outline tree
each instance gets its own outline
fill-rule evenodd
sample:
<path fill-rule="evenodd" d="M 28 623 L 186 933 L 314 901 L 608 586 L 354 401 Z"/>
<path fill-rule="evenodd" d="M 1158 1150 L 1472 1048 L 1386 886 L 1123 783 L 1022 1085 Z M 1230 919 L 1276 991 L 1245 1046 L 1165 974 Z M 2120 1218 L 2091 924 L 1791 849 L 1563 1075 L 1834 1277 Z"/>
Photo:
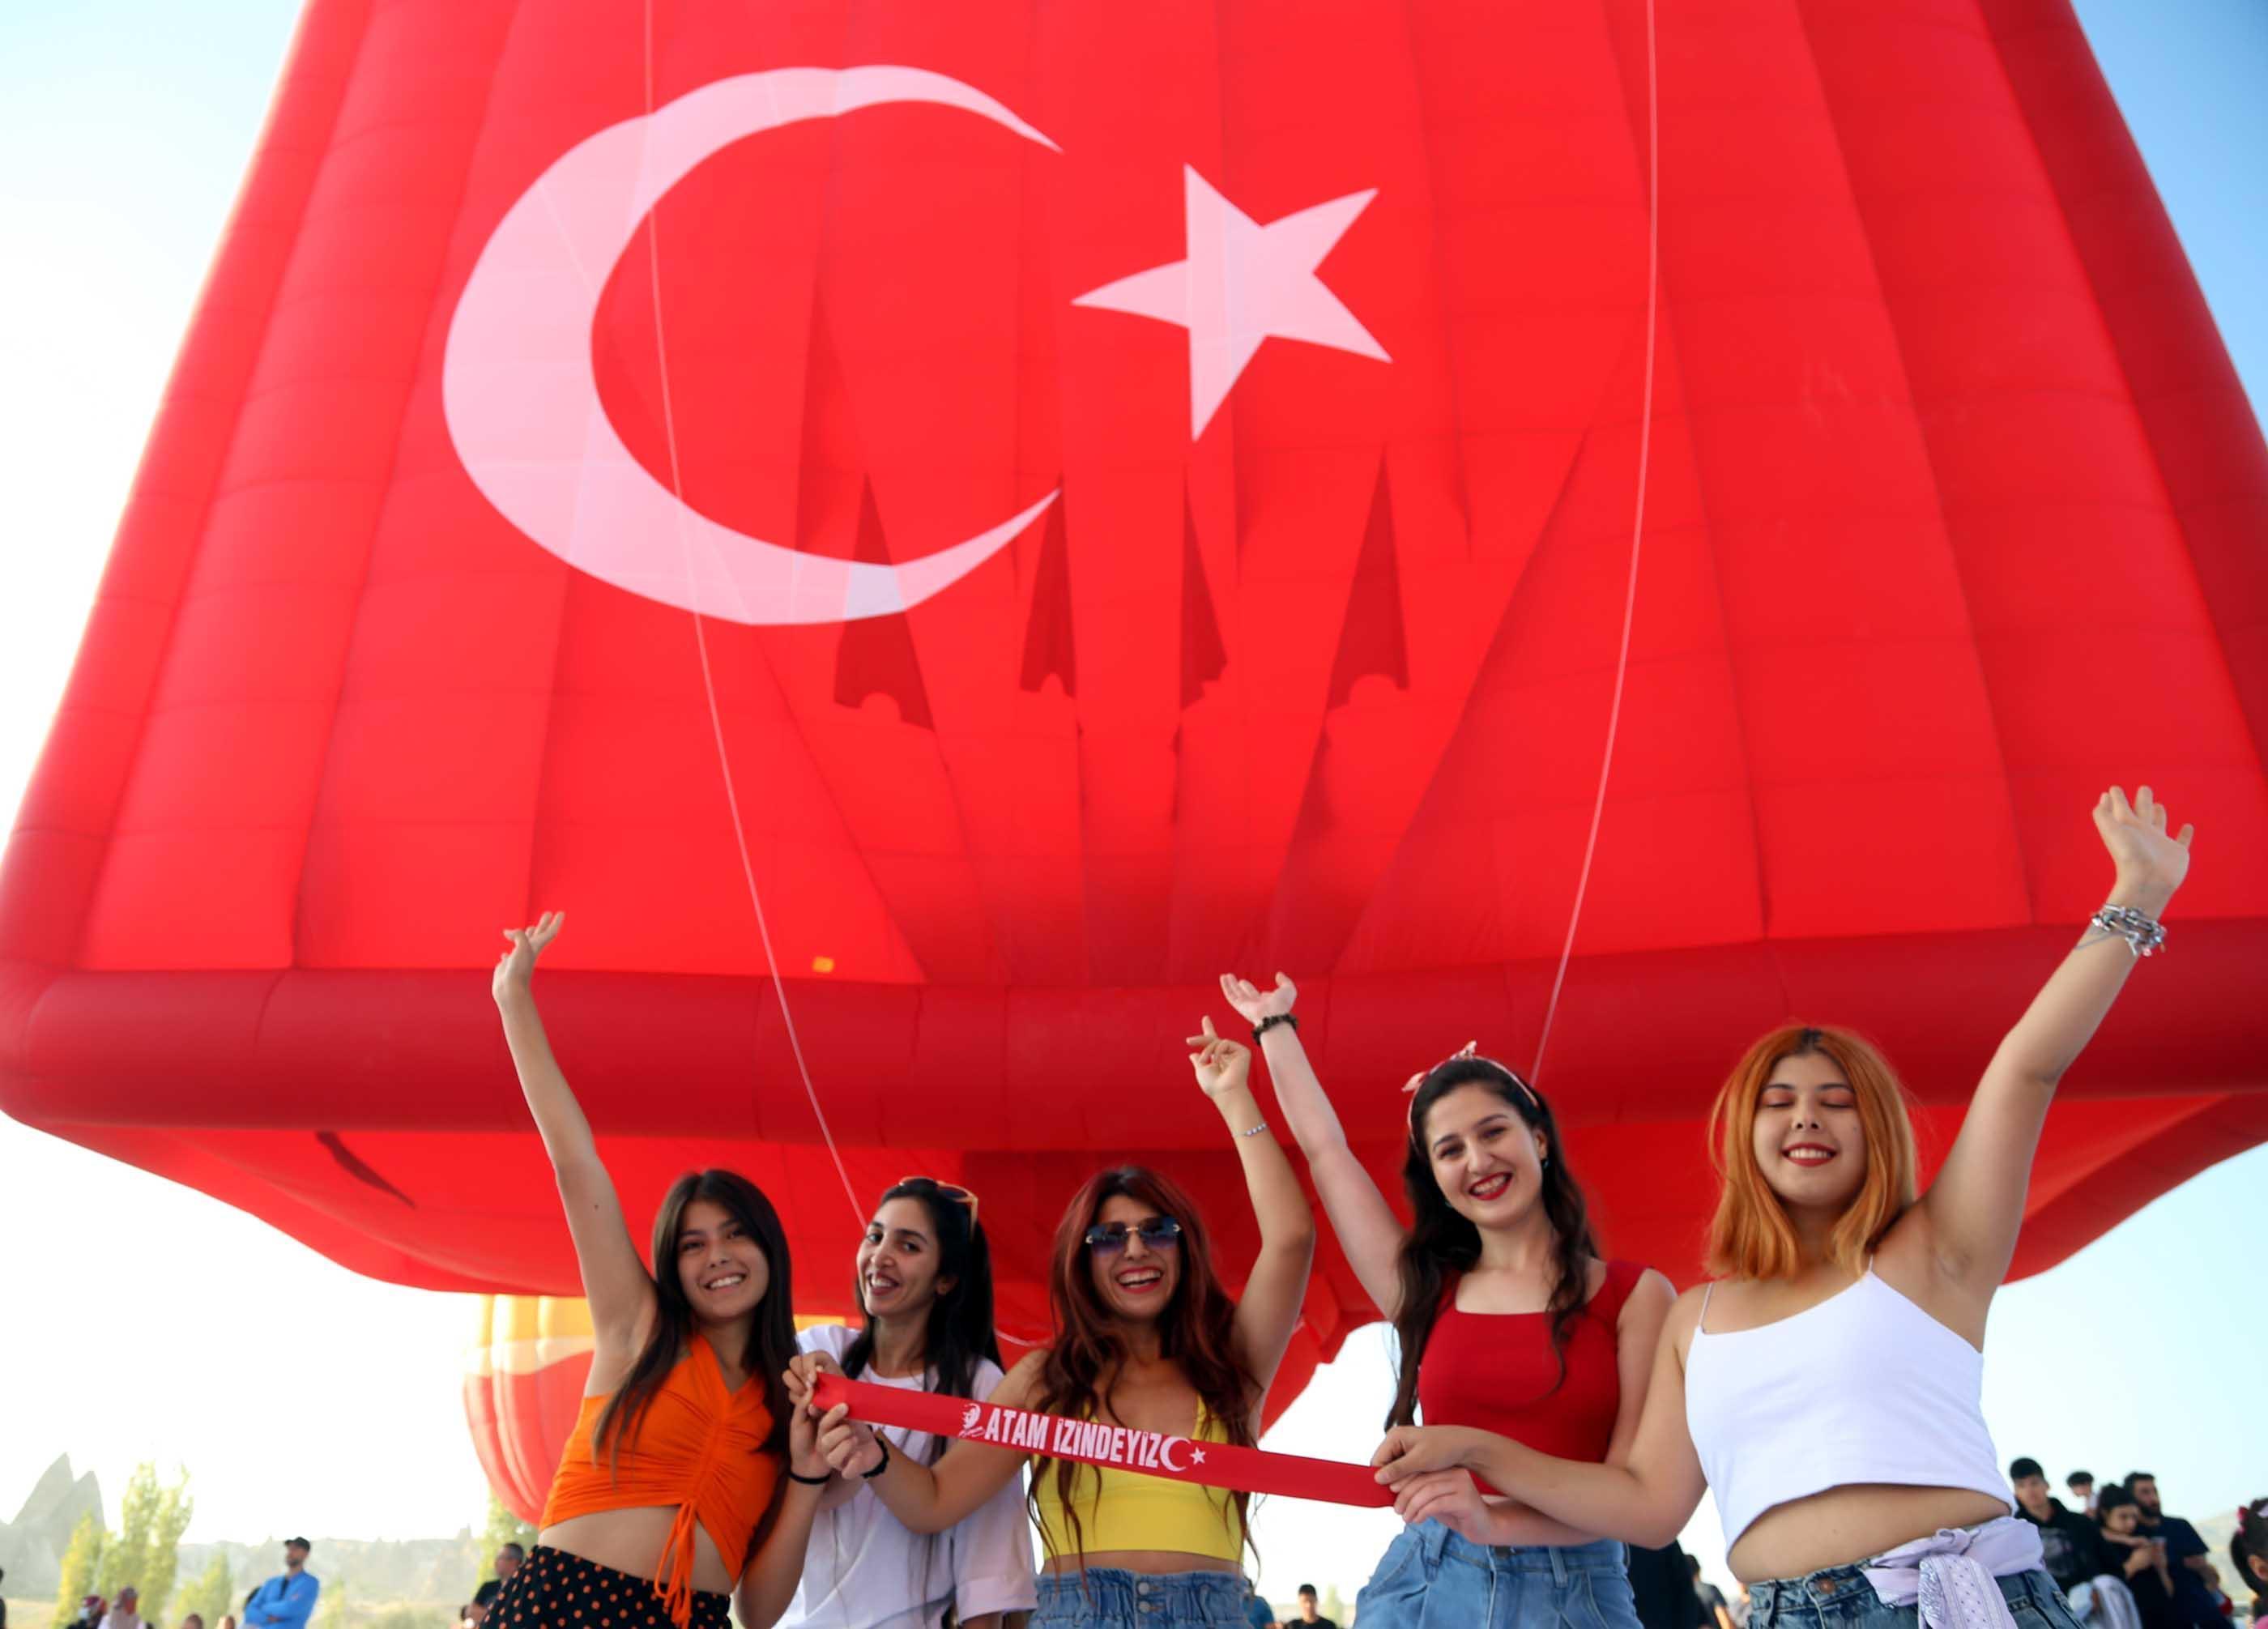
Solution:
<path fill-rule="evenodd" d="M 194 1502 L 188 1493 L 188 1476 L 184 1468 L 173 1485 L 163 1491 L 156 1509 L 144 1578 L 140 1585 L 140 1614 L 148 1623 L 163 1624 L 166 1610 L 178 1577 L 180 1544 L 193 1515 Z"/>
<path fill-rule="evenodd" d="M 92 1512 L 83 1516 L 75 1528 L 61 1565 L 61 1578 L 54 1623 L 59 1626 L 75 1620 L 85 1596 L 91 1591 L 100 1566 L 107 1537 Z"/>
<path fill-rule="evenodd" d="M 200 1616 L 208 1629 L 218 1629 L 220 1618 L 231 1613 L 232 1600 L 232 1578 L 225 1551 L 217 1548 L 202 1574 L 188 1586 L 182 1603 L 184 1613 L 194 1612 Z"/>
<path fill-rule="evenodd" d="M 349 1620 L 349 1592 L 344 1581 L 325 1585 L 322 1590 L 315 1629 L 345 1629 Z"/>
<path fill-rule="evenodd" d="M 135 1469 L 121 1502 L 121 1528 L 105 1541 L 95 1572 L 97 1592 L 114 1601 L 118 1588 L 130 1584 L 137 1588 L 139 1614 L 148 1622 L 159 1623 L 178 1573 L 178 1547 L 194 1511 L 185 1469 L 171 1487 L 160 1488 L 154 1464 L 146 1462 Z"/>

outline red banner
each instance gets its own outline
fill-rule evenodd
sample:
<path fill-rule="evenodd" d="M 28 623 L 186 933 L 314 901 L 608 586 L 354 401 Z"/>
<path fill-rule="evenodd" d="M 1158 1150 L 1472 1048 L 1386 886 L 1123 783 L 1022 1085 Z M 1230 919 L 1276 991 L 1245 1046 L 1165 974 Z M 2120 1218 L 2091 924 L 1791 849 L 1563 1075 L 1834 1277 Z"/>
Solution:
<path fill-rule="evenodd" d="M 924 1431 L 941 1437 L 1221 1488 L 1365 1507 L 1388 1507 L 1394 1498 L 1369 1467 L 1246 1448 L 1036 1412 L 968 1399 L 871 1384 L 827 1374 L 819 1379 L 816 1399 L 823 1410 L 847 1403 L 851 1418 L 871 1426 L 884 1425 Z"/>

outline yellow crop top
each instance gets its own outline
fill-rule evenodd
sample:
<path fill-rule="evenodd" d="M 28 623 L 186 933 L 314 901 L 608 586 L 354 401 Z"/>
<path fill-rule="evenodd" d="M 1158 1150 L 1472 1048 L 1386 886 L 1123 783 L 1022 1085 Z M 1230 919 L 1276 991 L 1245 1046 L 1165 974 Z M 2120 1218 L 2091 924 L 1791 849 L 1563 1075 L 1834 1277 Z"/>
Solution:
<path fill-rule="evenodd" d="M 1186 1552 L 1241 1565 L 1244 1535 L 1240 1515 L 1231 1492 L 1124 1470 L 1079 1463 L 1073 1468 L 1072 1493 L 1080 1523 L 1075 1544 L 1057 1488 L 1057 1461 L 1040 1456 L 1034 1460 L 1034 1484 L 1039 1525 L 1049 1555 L 1143 1551 Z M 1194 1441 L 1225 1443 L 1228 1438 L 1201 1407 Z"/>

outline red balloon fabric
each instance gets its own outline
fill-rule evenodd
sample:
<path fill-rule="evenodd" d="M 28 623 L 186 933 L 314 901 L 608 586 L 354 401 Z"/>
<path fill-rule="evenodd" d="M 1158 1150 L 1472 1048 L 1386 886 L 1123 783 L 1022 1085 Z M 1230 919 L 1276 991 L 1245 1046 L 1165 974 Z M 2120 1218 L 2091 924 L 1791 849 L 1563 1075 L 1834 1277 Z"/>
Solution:
<path fill-rule="evenodd" d="M 1618 672 L 1627 677 L 1594 864 L 1542 1073 L 1614 1249 L 1690 1279 L 1710 1188 L 1697 1120 L 1742 1044 L 1790 1013 L 1864 1028 L 1903 1066 L 1940 1154 L 1976 1074 L 2107 885 L 2087 807 L 2105 785 L 2150 781 L 2205 835 L 2171 935 L 2064 1087 L 2036 1169 L 2019 1270 L 2046 1266 L 2205 1163 L 2267 1138 L 2268 453 L 2179 248 L 2065 0 L 1719 7 L 1475 6 L 1402 0 L 1098 6 L 313 0 L 155 429 L 68 695 L 0 871 L 0 1102 L 15 1117 L 224 1198 L 363 1272 L 430 1287 L 573 1294 L 573 1258 L 484 989 L 500 926 L 569 910 L 538 992 L 635 1218 L 683 1168 L 733 1165 L 781 1200 L 810 1312 L 842 1311 L 856 1217 L 819 1134 L 800 1054 L 860 1204 L 910 1171 L 979 1192 L 1014 1334 L 1042 1330 L 1048 1233 L 1075 1183 L 1105 1161 L 1152 1161 L 1195 1187 L 1233 1264 L 1255 1246 L 1233 1152 L 1182 1058 L 1222 969 L 1299 978 L 1303 1033 L 1366 1159 L 1393 1183 L 1407 1074 L 1471 1039 L 1520 1064 L 1535 1055 L 1576 897 Z M 1327 1241 L 1289 1385 L 1373 1314 Z"/>

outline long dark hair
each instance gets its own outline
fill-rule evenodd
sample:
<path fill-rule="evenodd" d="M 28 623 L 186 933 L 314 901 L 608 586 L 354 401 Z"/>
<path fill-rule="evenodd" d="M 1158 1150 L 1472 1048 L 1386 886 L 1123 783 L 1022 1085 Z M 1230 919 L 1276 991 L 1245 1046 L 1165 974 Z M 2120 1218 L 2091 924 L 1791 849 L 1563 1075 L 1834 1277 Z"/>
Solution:
<path fill-rule="evenodd" d="M 1236 1446 L 1256 1446 L 1250 1417 L 1260 1398 L 1260 1382 L 1234 1355 L 1234 1306 L 1215 1271 L 1210 1238 L 1193 1199 L 1169 1179 L 1146 1168 L 1129 1165 L 1108 1168 L 1092 1176 L 1071 1198 L 1055 1233 L 1049 1285 L 1056 1337 L 1042 1361 L 1035 1412 L 1090 1418 L 1112 1401 L 1101 1376 L 1115 1373 L 1128 1353 L 1125 1342 L 1094 1285 L 1085 1237 L 1108 1198 L 1123 1195 L 1178 1220 L 1180 1267 L 1174 1289 L 1158 1322 L 1160 1355 L 1177 1363 L 1210 1414 Z M 1056 1465 L 1057 1493 L 1079 1554 L 1084 1555 L 1083 1527 L 1072 1496 L 1076 1477 L 1086 1466 L 1061 1459 Z M 1037 1521 L 1037 1474 L 1027 1499 L 1051 1558 L 1057 1552 L 1045 1526 Z M 1241 1529 L 1248 1539 L 1248 1493 L 1233 1493 Z"/>
<path fill-rule="evenodd" d="M 790 1256 L 784 1233 L 773 1204 L 751 1181 L 726 1169 L 685 1173 L 672 1184 L 655 1216 L 651 1261 L 657 1305 L 651 1332 L 625 1380 L 602 1409 L 593 1433 L 593 1453 L 605 1443 L 611 1463 L 623 1441 L 634 1441 L 644 1414 L 693 1338 L 693 1318 L 675 1261 L 685 1209 L 695 1200 L 705 1200 L 724 1209 L 762 1249 L 769 1270 L 769 1287 L 751 1314 L 744 1367 L 761 1382 L 772 1427 L 758 1451 L 785 1456 L 791 1415 L 783 1376 L 797 1351 L 793 1322 Z M 768 1530 L 786 1483 L 777 1478 L 772 1503 L 757 1529 L 756 1544 Z M 747 1559 L 725 1558 L 736 1572 Z"/>
<path fill-rule="evenodd" d="M 1441 1064 L 1425 1076 L 1411 1101 L 1403 1176 L 1414 1220 L 1397 1257 L 1399 1304 L 1394 1322 L 1399 1350 L 1399 1375 L 1387 1427 L 1414 1423 L 1419 1367 L 1453 1274 L 1469 1272 L 1480 1259 L 1480 1235 L 1475 1224 L 1452 1206 L 1433 1174 L 1425 1129 L 1432 1108 L 1451 1091 L 1473 1084 L 1500 1096 L 1528 1128 L 1542 1134 L 1545 1142 L 1539 1202 L 1553 1231 L 1553 1289 L 1548 1303 L 1550 1342 L 1560 1372 L 1552 1389 L 1565 1378 L 1565 1346 L 1587 1301 L 1590 1260 L 1598 1253 L 1582 1191 L 1570 1168 L 1554 1118 L 1546 1102 L 1516 1073 L 1494 1059 L 1462 1055 Z"/>
<path fill-rule="evenodd" d="M 973 1398 L 978 1363 L 988 1360 L 998 1368 L 1001 1360 L 994 1323 L 994 1289 L 989 1245 L 971 1201 L 941 1187 L 933 1178 L 919 1176 L 904 1179 L 884 1192 L 875 1209 L 900 1198 L 915 1200 L 923 1205 L 939 1244 L 938 1278 L 953 1279 L 952 1288 L 938 1295 L 928 1310 L 923 1361 L 935 1379 L 932 1389 L 942 1395 Z M 854 1284 L 854 1294 L 862 1312 L 863 1324 L 844 1352 L 841 1365 L 848 1377 L 858 1380 L 873 1359 L 873 1321 L 865 1313 L 863 1282 Z M 949 1444 L 948 1437 L 934 1434 L 927 1460 L 932 1464 Z"/>

